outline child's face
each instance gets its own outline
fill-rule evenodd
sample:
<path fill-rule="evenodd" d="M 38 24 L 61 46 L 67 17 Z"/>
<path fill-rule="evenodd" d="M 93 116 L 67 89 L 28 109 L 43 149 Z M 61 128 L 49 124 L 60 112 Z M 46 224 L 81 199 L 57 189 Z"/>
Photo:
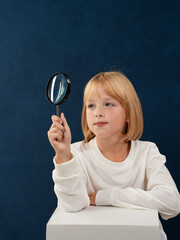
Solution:
<path fill-rule="evenodd" d="M 121 133 L 125 133 L 127 119 L 126 118 L 126 113 L 122 106 L 121 105 L 117 100 L 106 94 L 106 93 L 103 88 L 99 85 L 97 89 L 97 95 L 96 93 L 92 94 L 90 98 L 86 103 L 86 109 L 87 123 L 90 130 L 95 134 L 97 138 L 106 138 L 108 139 L 113 136 L 121 137 Z"/>

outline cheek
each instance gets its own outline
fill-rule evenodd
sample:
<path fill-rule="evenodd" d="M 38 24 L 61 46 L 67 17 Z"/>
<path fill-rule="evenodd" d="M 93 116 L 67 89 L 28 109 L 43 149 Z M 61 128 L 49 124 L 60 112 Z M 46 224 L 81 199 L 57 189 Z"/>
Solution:
<path fill-rule="evenodd" d="M 125 112 L 114 111 L 114 112 L 112 111 L 108 113 L 109 117 L 114 124 L 118 126 L 120 125 L 124 125 L 124 124 L 126 121 L 126 117 L 124 113 Z"/>
<path fill-rule="evenodd" d="M 86 117 L 88 126 L 91 122 L 92 120 L 92 113 L 91 115 L 89 111 L 86 111 Z"/>

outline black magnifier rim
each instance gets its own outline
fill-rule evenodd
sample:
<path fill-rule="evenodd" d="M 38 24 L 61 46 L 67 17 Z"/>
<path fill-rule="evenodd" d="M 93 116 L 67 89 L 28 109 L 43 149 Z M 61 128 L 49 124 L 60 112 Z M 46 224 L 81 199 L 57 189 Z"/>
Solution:
<path fill-rule="evenodd" d="M 51 104 L 57 105 L 61 104 L 65 102 L 69 96 L 71 88 L 71 83 L 70 79 L 66 74 L 61 72 L 56 72 L 58 73 L 54 73 L 50 78 L 48 81 L 46 88 L 46 96 L 48 100 Z M 61 74 L 65 76 L 67 83 L 67 88 L 66 93 L 64 97 L 60 102 L 56 103 L 52 102 L 49 96 L 49 91 L 48 93 L 49 86 L 52 80 L 52 77 L 53 79 L 56 75 L 60 74 Z"/>

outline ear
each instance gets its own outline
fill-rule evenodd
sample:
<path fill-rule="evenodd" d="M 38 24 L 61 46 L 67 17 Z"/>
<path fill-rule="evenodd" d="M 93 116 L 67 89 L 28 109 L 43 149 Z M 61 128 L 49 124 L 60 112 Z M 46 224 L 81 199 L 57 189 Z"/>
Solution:
<path fill-rule="evenodd" d="M 129 123 L 130 121 L 129 117 L 128 119 L 127 117 L 126 122 Z"/>
<path fill-rule="evenodd" d="M 126 122 L 129 123 L 130 121 L 130 116 L 127 115 L 129 115 L 126 110 Z"/>

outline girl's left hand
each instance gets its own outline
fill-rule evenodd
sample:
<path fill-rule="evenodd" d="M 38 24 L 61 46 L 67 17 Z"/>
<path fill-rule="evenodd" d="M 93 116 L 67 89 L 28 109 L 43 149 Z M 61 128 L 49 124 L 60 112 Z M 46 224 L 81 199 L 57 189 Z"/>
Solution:
<path fill-rule="evenodd" d="M 88 195 L 90 200 L 90 205 L 92 205 L 96 206 L 95 200 L 97 192 L 94 192 Z"/>

